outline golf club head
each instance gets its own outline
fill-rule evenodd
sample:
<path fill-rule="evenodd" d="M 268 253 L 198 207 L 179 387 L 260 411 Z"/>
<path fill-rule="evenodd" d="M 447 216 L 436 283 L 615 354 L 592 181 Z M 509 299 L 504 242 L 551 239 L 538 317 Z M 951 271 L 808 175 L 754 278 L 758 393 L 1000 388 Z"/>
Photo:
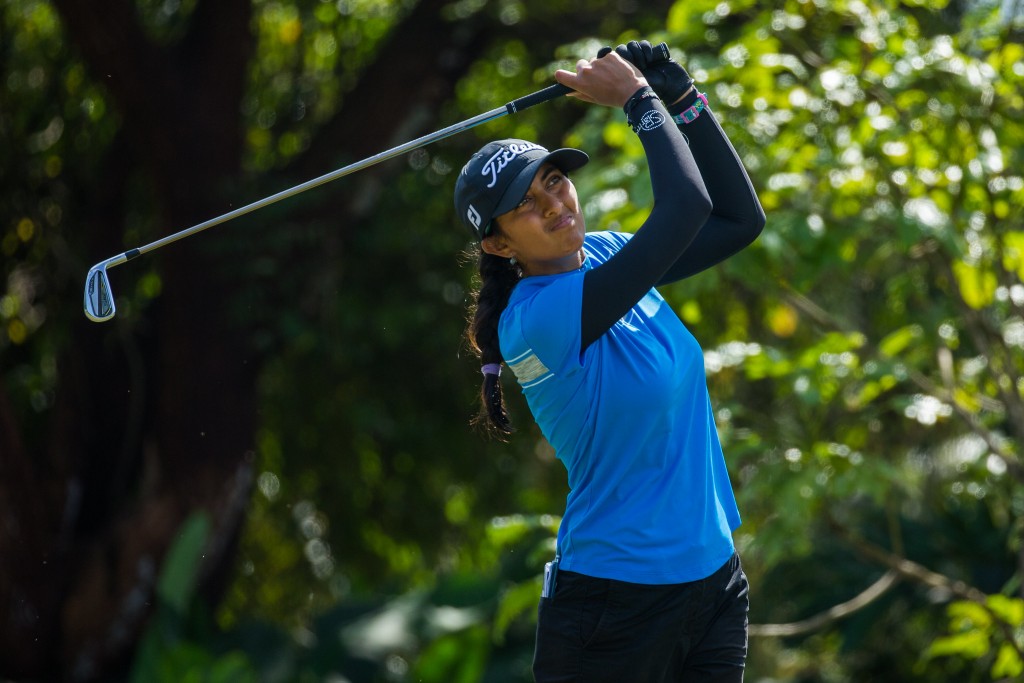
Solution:
<path fill-rule="evenodd" d="M 84 312 L 89 319 L 96 322 L 104 322 L 114 317 L 116 309 L 111 291 L 105 263 L 92 267 L 87 276 L 84 295 Z"/>

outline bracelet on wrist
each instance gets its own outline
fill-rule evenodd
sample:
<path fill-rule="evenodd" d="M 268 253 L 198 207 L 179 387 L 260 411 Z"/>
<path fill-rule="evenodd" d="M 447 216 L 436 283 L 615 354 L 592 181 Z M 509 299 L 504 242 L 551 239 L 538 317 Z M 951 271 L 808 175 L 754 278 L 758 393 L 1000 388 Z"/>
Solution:
<path fill-rule="evenodd" d="M 695 101 L 691 105 L 680 112 L 672 116 L 673 121 L 679 125 L 683 125 L 691 123 L 697 119 L 700 115 L 708 106 L 708 100 L 704 93 L 697 92 Z"/>
<path fill-rule="evenodd" d="M 633 109 L 645 99 L 652 98 L 660 99 L 653 89 L 648 86 L 643 86 L 632 95 L 623 106 L 623 110 L 628 119 Z"/>
<path fill-rule="evenodd" d="M 660 100 L 660 98 L 650 86 L 645 86 L 632 95 L 622 108 L 626 116 L 626 123 L 637 133 L 640 128 L 640 122 L 634 120 L 633 111 L 640 103 L 647 99 L 655 99 Z"/>

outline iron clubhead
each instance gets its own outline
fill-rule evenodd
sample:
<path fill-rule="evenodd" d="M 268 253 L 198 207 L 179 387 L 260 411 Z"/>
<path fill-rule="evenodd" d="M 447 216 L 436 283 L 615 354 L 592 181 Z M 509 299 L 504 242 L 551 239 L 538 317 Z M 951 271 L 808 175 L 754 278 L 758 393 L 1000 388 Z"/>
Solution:
<path fill-rule="evenodd" d="M 89 319 L 96 322 L 103 322 L 112 319 L 116 312 L 116 307 L 112 296 L 105 263 L 92 267 L 87 276 L 84 294 L 84 312 Z"/>

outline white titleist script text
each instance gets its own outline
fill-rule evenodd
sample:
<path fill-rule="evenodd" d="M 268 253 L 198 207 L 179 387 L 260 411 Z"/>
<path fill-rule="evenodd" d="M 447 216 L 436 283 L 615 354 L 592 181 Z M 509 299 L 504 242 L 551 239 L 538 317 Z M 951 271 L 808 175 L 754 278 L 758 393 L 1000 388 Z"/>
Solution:
<path fill-rule="evenodd" d="M 514 142 L 493 155 L 482 167 L 481 174 L 485 176 L 490 175 L 492 179 L 486 187 L 491 188 L 495 186 L 498 176 L 507 165 L 518 156 L 530 150 L 536 149 L 546 152 L 547 149 L 539 145 L 527 142 L 522 144 Z"/>

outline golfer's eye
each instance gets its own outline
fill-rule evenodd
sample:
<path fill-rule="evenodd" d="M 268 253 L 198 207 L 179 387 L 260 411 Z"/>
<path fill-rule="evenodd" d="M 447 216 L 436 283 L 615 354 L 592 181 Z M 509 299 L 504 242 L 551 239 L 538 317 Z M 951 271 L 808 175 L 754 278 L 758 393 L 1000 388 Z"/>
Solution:
<path fill-rule="evenodd" d="M 533 200 L 532 196 L 528 195 L 523 198 L 523 200 L 517 205 L 516 209 L 521 209 L 527 206 Z"/>

